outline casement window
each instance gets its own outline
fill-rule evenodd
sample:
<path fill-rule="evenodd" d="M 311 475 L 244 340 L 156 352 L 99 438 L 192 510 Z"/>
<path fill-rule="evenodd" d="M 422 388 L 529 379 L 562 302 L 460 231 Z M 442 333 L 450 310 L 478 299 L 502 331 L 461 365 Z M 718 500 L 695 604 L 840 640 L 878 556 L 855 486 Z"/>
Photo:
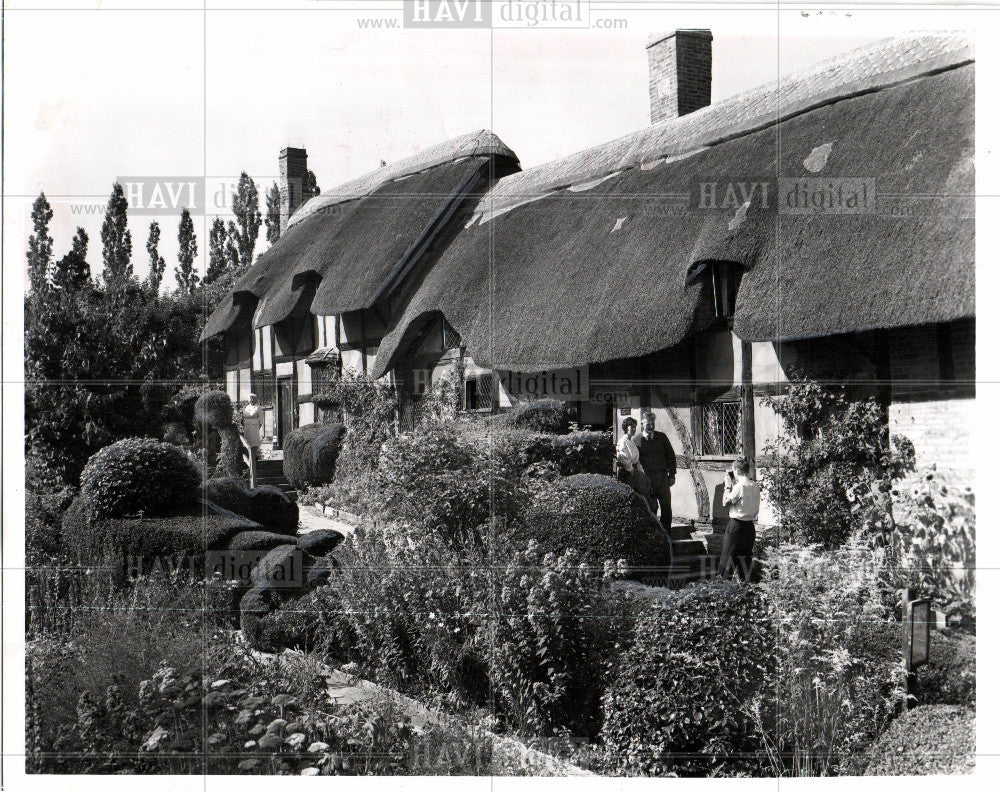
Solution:
<path fill-rule="evenodd" d="M 273 409 L 275 401 L 275 381 L 273 373 L 267 372 L 254 372 L 252 376 L 251 387 L 251 392 L 258 396 L 260 409 Z"/>
<path fill-rule="evenodd" d="M 742 452 L 741 419 L 741 403 L 737 400 L 721 400 L 695 405 L 696 419 L 700 425 L 695 434 L 697 453 L 703 456 L 737 456 Z"/>
<path fill-rule="evenodd" d="M 471 411 L 488 410 L 493 408 L 493 376 L 490 372 L 465 379 L 465 387 L 464 408 Z"/>

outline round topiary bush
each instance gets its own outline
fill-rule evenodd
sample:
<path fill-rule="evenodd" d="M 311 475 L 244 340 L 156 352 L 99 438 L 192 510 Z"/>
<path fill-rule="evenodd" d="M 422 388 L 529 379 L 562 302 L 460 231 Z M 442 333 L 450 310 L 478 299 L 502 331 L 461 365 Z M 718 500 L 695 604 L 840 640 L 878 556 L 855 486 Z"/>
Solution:
<path fill-rule="evenodd" d="M 702 776 L 725 774 L 763 775 L 768 767 L 762 740 L 751 712 L 758 711 L 767 734 L 773 729 L 773 677 L 775 624 L 765 602 L 755 587 L 716 582 L 684 589 L 651 606 L 637 619 L 633 642 L 617 662 L 617 673 L 603 696 L 604 723 L 600 732 L 610 770 L 622 774 Z"/>
<path fill-rule="evenodd" d="M 625 559 L 631 567 L 666 566 L 670 563 L 669 538 L 650 511 L 647 502 L 634 490 L 609 476 L 590 474 L 580 474 L 553 480 L 535 494 L 518 519 L 513 522 L 511 538 L 523 547 L 533 538 L 544 551 L 560 554 L 567 549 L 576 549 L 585 562 L 599 565 L 608 560 Z"/>
<path fill-rule="evenodd" d="M 865 775 L 927 775 L 971 773 L 975 766 L 976 739 L 975 713 L 964 707 L 945 705 L 917 706 L 897 718 L 869 751 Z"/>
<path fill-rule="evenodd" d="M 567 434 L 570 430 L 570 419 L 569 414 L 564 403 L 556 400 L 539 400 L 518 405 L 509 415 L 507 420 L 510 426 L 552 434 Z"/>
<path fill-rule="evenodd" d="M 81 492 L 94 518 L 126 516 L 141 513 L 148 515 L 164 515 L 189 507 L 197 502 L 202 474 L 196 461 L 182 449 L 174 445 L 146 438 L 129 438 L 103 448 L 89 459 L 81 475 Z"/>

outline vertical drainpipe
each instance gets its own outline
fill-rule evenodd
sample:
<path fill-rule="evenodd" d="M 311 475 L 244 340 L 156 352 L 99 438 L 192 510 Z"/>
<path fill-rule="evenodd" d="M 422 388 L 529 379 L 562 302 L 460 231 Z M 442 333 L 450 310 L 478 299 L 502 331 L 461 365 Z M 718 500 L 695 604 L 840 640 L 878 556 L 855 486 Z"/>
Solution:
<path fill-rule="evenodd" d="M 751 478 L 756 478 L 756 453 L 755 420 L 752 366 L 752 342 L 741 340 L 741 430 L 743 442 L 743 453 L 749 464 Z"/>

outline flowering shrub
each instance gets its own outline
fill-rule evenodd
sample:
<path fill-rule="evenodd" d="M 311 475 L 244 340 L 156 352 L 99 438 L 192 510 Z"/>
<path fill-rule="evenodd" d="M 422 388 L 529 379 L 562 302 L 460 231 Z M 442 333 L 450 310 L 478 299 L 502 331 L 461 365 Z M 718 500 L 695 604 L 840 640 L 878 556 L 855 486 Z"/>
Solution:
<path fill-rule="evenodd" d="M 837 551 L 821 551 L 817 547 L 785 543 L 771 549 L 761 587 L 780 630 L 777 643 L 777 706 L 775 730 L 764 729 L 762 739 L 774 736 L 773 749 L 796 774 L 825 774 L 835 771 L 842 760 L 861 751 L 874 740 L 902 704 L 905 672 L 902 660 L 902 631 L 881 596 L 882 560 L 858 534 Z"/>
<path fill-rule="evenodd" d="M 408 533 L 378 528 L 359 530 L 338 549 L 339 567 L 334 571 L 330 586 L 317 589 L 317 607 L 327 616 L 328 634 L 323 639 L 335 656 L 356 661 L 377 680 L 402 691 L 439 694 L 452 704 L 485 703 L 488 689 L 483 650 L 477 642 L 477 625 L 489 612 L 488 577 L 480 573 L 486 562 L 472 547 L 461 552 L 435 534 Z"/>
<path fill-rule="evenodd" d="M 755 716 L 772 723 L 775 626 L 769 606 L 754 587 L 718 582 L 687 588 L 666 598 L 662 603 L 648 605 L 636 621 L 634 640 L 617 662 L 617 672 L 603 699 L 604 722 L 601 732 L 608 768 L 617 773 L 661 776 L 675 773 L 680 775 L 759 774 L 768 765 L 762 745 L 754 731 Z"/>
<path fill-rule="evenodd" d="M 367 495 L 371 487 L 371 480 L 378 463 L 383 442 L 395 433 L 395 422 L 398 403 L 392 388 L 384 383 L 364 376 L 335 377 L 323 390 L 324 412 L 339 412 L 344 428 L 333 482 L 339 499 L 361 511 L 366 509 Z"/>
<path fill-rule="evenodd" d="M 887 536 L 891 560 L 889 582 L 893 588 L 915 587 L 919 594 L 933 596 L 934 606 L 947 614 L 949 621 L 970 621 L 975 615 L 975 497 L 970 487 L 956 486 L 932 471 L 909 484 L 899 486 L 894 492 L 894 514 L 897 527 Z"/>
<path fill-rule="evenodd" d="M 81 493 L 95 518 L 138 514 L 165 514 L 195 503 L 202 476 L 196 461 L 179 447 L 146 438 L 129 438 L 105 447 L 89 459 L 81 475 Z"/>
<path fill-rule="evenodd" d="M 490 677 L 499 714 L 520 732 L 541 737 L 565 728 L 578 735 L 595 737 L 600 725 L 600 698 L 615 657 L 615 634 L 625 628 L 624 608 L 602 584 L 602 570 L 581 562 L 582 554 L 569 548 L 559 556 L 544 553 L 532 542 L 512 555 L 498 581 L 500 588 L 496 620 L 483 620 L 481 634 L 489 652 Z M 613 565 L 608 568 L 607 577 L 618 571 Z"/>
<path fill-rule="evenodd" d="M 531 465 L 547 462 L 555 464 L 562 475 L 567 476 L 585 473 L 611 475 L 615 451 L 609 432 L 575 431 L 561 435 L 546 434 L 520 429 L 494 429 L 487 440 L 487 434 L 480 429 L 472 428 L 464 433 L 471 438 L 477 437 L 484 448 L 491 447 L 497 465 L 503 467 L 514 478 Z"/>
<path fill-rule="evenodd" d="M 861 524 L 874 531 L 885 523 L 885 508 L 875 493 L 887 493 L 895 482 L 913 468 L 914 454 L 912 443 L 904 438 L 887 436 L 884 409 L 873 399 L 854 401 L 847 398 L 843 388 L 829 386 L 805 379 L 791 383 L 787 395 L 767 398 L 766 403 L 783 420 L 785 431 L 776 443 L 768 443 L 765 452 L 776 456 L 776 464 L 762 470 L 762 483 L 780 516 L 787 535 L 794 540 L 838 547 Z"/>
<path fill-rule="evenodd" d="M 420 531 L 432 531 L 451 541 L 461 542 L 482 541 L 477 529 L 493 515 L 506 513 L 510 503 L 512 487 L 500 468 L 493 464 L 482 446 L 466 443 L 451 424 L 432 424 L 418 430 L 393 437 L 384 444 L 374 480 L 373 503 L 384 516 Z"/>
<path fill-rule="evenodd" d="M 54 741 L 55 752 L 32 751 L 42 772 L 156 773 L 191 774 L 365 775 L 427 773 L 427 766 L 442 750 L 442 742 L 464 747 L 461 756 L 471 757 L 450 770 L 467 773 L 482 772 L 489 766 L 489 750 L 476 745 L 476 735 L 456 729 L 448 731 L 432 722 L 418 729 L 398 705 L 388 700 L 375 700 L 347 706 L 329 705 L 325 680 L 315 667 L 263 666 L 222 643 L 209 649 L 212 662 L 179 668 L 164 665 L 140 685 L 137 699 L 127 699 L 115 684 L 100 698 L 86 691 L 79 698 L 75 719 Z M 203 672 L 205 667 L 220 669 L 210 675 Z"/>

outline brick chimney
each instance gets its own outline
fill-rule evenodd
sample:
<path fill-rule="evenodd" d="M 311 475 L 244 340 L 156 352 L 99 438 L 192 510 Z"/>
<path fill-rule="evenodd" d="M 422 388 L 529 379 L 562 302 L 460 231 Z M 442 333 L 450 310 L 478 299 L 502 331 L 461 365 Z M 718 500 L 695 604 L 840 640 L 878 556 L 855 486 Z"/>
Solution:
<path fill-rule="evenodd" d="M 698 30 L 690 29 L 652 36 L 647 45 L 650 79 L 649 83 L 651 120 L 654 124 L 662 120 L 681 116 L 711 104 L 712 50 L 713 35 L 710 30 Z"/>
<path fill-rule="evenodd" d="M 293 148 L 283 148 L 279 156 L 279 169 L 280 177 L 279 188 L 281 197 L 280 208 L 280 230 L 283 234 L 288 225 L 289 218 L 304 202 L 304 193 L 307 170 L 307 154 L 305 149 Z"/>

